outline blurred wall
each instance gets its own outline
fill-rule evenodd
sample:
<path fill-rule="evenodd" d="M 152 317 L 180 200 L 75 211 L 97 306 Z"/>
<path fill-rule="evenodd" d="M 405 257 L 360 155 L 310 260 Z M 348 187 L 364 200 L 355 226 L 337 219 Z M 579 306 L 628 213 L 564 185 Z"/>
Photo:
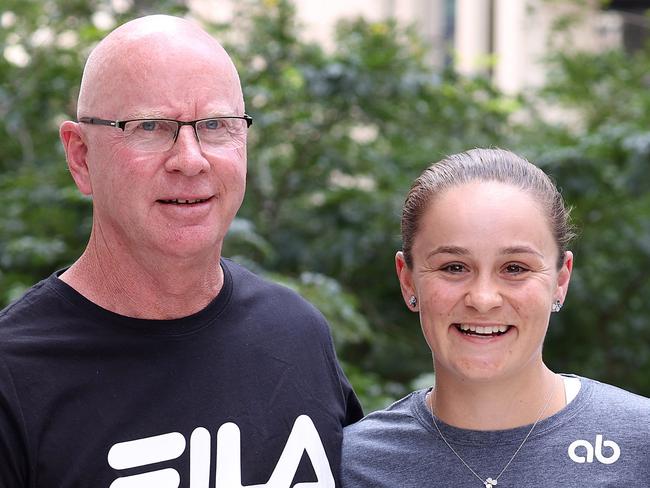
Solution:
<path fill-rule="evenodd" d="M 311 0 L 294 0 L 298 21 L 304 25 L 305 40 L 319 42 L 328 50 L 334 47 L 333 34 L 336 23 L 340 18 L 353 18 L 361 16 L 373 22 L 393 18 L 403 23 L 413 25 L 431 48 L 428 58 L 433 67 L 454 63 L 459 72 L 468 75 L 478 74 L 490 76 L 497 86 L 506 93 L 514 94 L 529 87 L 543 85 L 545 74 L 541 62 L 549 48 L 549 38 L 552 30 L 562 23 L 571 22 L 571 28 L 566 31 L 561 49 L 578 49 L 598 51 L 623 45 L 640 45 L 639 37 L 648 30 L 642 9 L 650 7 L 650 1 L 640 0 L 632 4 L 612 2 L 609 9 L 603 9 L 601 0 L 329 0 L 325 2 L 315 2 Z M 192 8 L 202 15 L 217 21 L 226 21 L 232 10 L 228 4 L 235 0 L 191 0 Z"/>

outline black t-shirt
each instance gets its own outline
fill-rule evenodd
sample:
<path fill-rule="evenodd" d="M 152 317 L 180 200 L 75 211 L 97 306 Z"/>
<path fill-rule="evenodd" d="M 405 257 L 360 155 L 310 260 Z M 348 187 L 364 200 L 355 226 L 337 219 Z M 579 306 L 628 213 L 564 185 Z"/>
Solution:
<path fill-rule="evenodd" d="M 289 488 L 298 482 L 318 482 L 318 487 L 338 486 L 342 427 L 359 419 L 363 412 L 337 362 L 327 324 L 319 312 L 290 289 L 265 281 L 230 261 L 223 259 L 224 285 L 217 297 L 201 312 L 176 320 L 133 319 L 113 313 L 90 302 L 54 275 L 34 286 L 26 295 L 0 313 L 0 486 L 8 488 L 109 488 L 240 488 L 252 485 L 274 488 Z"/>

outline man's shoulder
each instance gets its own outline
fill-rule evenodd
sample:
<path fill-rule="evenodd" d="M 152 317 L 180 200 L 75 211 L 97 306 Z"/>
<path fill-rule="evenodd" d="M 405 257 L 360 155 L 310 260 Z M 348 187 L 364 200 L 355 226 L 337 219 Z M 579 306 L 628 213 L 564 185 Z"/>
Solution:
<path fill-rule="evenodd" d="M 243 280 L 249 288 L 251 285 L 263 288 L 290 290 L 289 288 L 275 281 L 264 276 L 263 270 L 250 263 L 242 264 L 229 258 L 222 258 L 221 262 L 226 272 L 230 274 L 235 284 Z"/>
<path fill-rule="evenodd" d="M 56 279 L 53 275 L 33 285 L 20 297 L 6 306 L 4 309 L 0 310 L 0 332 L 10 324 L 20 321 L 24 318 L 28 318 L 41 315 L 51 307 L 53 300 L 58 299 L 51 282 Z"/>
<path fill-rule="evenodd" d="M 288 285 L 266 278 L 256 271 L 251 270 L 229 259 L 221 259 L 225 269 L 232 277 L 233 292 L 238 301 L 258 306 L 266 306 L 282 310 L 284 314 L 303 313 L 320 316 L 320 312 L 308 301 Z"/>

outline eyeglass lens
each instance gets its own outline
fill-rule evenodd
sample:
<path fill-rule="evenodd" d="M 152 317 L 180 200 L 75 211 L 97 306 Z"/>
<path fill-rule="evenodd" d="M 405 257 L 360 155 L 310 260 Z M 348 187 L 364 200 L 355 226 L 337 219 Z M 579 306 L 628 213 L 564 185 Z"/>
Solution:
<path fill-rule="evenodd" d="M 170 120 L 152 120 L 128 121 L 124 127 L 124 137 L 132 148 L 143 151 L 164 151 L 170 149 L 176 140 L 180 125 L 178 122 Z M 215 118 L 201 120 L 195 123 L 195 133 L 203 150 L 228 149 L 235 149 L 243 146 L 246 139 L 247 124 L 245 120 L 234 118 Z"/>

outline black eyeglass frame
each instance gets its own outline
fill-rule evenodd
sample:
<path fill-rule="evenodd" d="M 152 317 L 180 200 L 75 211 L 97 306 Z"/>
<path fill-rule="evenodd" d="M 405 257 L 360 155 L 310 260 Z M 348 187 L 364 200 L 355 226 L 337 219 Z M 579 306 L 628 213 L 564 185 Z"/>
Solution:
<path fill-rule="evenodd" d="M 218 116 L 199 119 L 191 121 L 182 121 L 173 119 L 161 118 L 143 118 L 124 120 L 110 120 L 93 117 L 80 117 L 77 122 L 87 124 L 107 126 L 118 128 L 124 131 L 126 124 L 130 122 L 147 121 L 161 121 L 174 122 L 179 125 L 174 138 L 175 143 L 182 126 L 190 126 L 193 128 L 195 135 L 198 139 L 196 124 L 202 122 L 209 120 L 228 119 L 240 119 L 245 120 L 248 128 L 253 124 L 253 118 L 247 114 L 242 115 L 244 116 Z"/>

